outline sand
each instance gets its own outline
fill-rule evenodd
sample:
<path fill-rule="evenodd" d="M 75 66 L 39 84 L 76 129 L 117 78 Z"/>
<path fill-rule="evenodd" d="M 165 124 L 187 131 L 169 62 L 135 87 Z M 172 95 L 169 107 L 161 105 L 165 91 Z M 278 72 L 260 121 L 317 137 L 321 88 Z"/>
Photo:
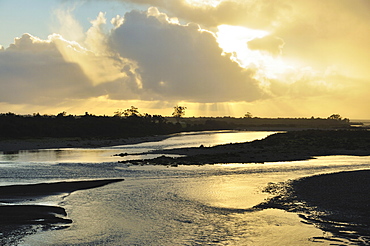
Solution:
<path fill-rule="evenodd" d="M 352 171 L 318 175 L 278 184 L 271 184 L 265 190 L 271 193 L 275 193 L 274 197 L 264 203 L 255 206 L 255 209 L 277 208 L 292 212 L 298 213 L 305 223 L 312 224 L 324 231 L 332 233 L 337 238 L 342 238 L 351 241 L 356 245 L 370 245 L 370 170 L 360 170 L 358 171 Z M 316 238 L 320 240 L 326 238 Z"/>
<path fill-rule="evenodd" d="M 27 200 L 33 200 L 45 196 L 66 193 L 70 193 L 74 191 L 99 187 L 112 183 L 123 181 L 123 179 L 108 179 L 104 180 L 97 180 L 81 181 L 65 182 L 47 183 L 24 185 L 18 185 L 4 186 L 0 187 L 0 201 L 3 205 L 0 205 L 0 245 L 13 245 L 26 235 L 34 233 L 38 230 L 57 229 L 68 227 L 68 225 L 73 221 L 67 218 L 67 214 L 64 208 L 57 206 L 52 206 L 32 204 L 26 205 L 17 203 Z"/>
<path fill-rule="evenodd" d="M 174 149 L 153 151 L 152 154 L 161 154 L 162 156 L 154 159 L 121 161 L 122 163 L 143 165 L 141 164 L 164 165 L 197 165 L 223 163 L 262 163 L 267 162 L 290 161 L 305 160 L 313 158 L 317 156 L 342 155 L 346 155 L 365 156 L 370 155 L 370 131 L 336 131 L 314 130 L 307 130 L 305 131 L 298 131 L 273 134 L 264 139 L 251 142 L 220 145 L 212 147 L 198 146 L 200 147 Z M 167 156 L 169 154 L 177 154 L 184 156 L 175 158 Z"/>

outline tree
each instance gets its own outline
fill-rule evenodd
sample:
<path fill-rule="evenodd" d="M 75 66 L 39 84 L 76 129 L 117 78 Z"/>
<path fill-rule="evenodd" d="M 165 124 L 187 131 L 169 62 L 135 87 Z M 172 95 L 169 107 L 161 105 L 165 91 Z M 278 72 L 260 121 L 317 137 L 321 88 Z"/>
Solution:
<path fill-rule="evenodd" d="M 166 120 L 163 116 L 159 115 L 153 115 L 152 118 L 153 122 L 156 123 L 162 124 L 166 122 Z"/>
<path fill-rule="evenodd" d="M 116 109 L 118 110 L 114 112 L 114 117 L 122 117 L 123 114 L 122 109 Z"/>
<path fill-rule="evenodd" d="M 137 116 L 141 116 L 141 114 L 139 112 L 137 107 L 131 106 L 131 108 L 127 109 L 126 109 L 121 113 L 126 117 Z"/>
<path fill-rule="evenodd" d="M 332 114 L 332 115 L 328 117 L 328 119 L 335 120 L 341 121 L 340 120 L 343 118 L 338 114 Z"/>
<path fill-rule="evenodd" d="M 244 118 L 252 118 L 253 117 L 251 113 L 249 112 L 247 112 L 244 116 Z"/>
<path fill-rule="evenodd" d="M 180 118 L 184 116 L 185 114 L 185 109 L 187 109 L 186 107 L 182 106 L 175 106 L 174 109 L 174 113 L 173 111 L 172 116 L 176 118 L 177 122 L 179 122 Z"/>
<path fill-rule="evenodd" d="M 55 117 L 60 118 L 66 117 L 67 113 L 64 111 L 63 112 L 56 114 L 58 115 Z"/>

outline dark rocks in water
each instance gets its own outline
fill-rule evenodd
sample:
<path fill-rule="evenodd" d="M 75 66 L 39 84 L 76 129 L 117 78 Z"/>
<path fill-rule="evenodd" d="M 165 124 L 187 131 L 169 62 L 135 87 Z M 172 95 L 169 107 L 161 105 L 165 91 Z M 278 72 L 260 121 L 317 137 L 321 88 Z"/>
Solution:
<path fill-rule="evenodd" d="M 4 205 L 0 207 L 0 225 L 13 225 L 44 224 L 54 224 L 63 223 L 67 224 L 72 223 L 72 220 L 60 217 L 63 216 L 68 216 L 64 208 L 56 206 L 36 205 Z"/>
<path fill-rule="evenodd" d="M 0 186 L 0 201 L 5 202 L 9 200 L 13 200 L 22 199 L 29 197 L 37 197 L 50 195 L 64 193 L 70 193 L 74 191 L 94 188 L 106 185 L 111 183 L 123 181 L 125 179 L 107 179 L 103 180 L 77 181 L 72 181 L 49 183 L 40 183 L 36 184 L 20 185 Z"/>
<path fill-rule="evenodd" d="M 121 154 L 116 154 L 113 156 L 117 156 L 124 157 L 130 155 L 127 153 L 119 153 Z"/>
<path fill-rule="evenodd" d="M 18 245 L 18 243 L 24 236 L 32 234 L 40 230 L 61 229 L 68 228 L 72 221 L 71 219 L 65 218 L 67 214 L 64 208 L 56 206 L 32 205 L 2 205 L 0 208 L 0 245 Z"/>

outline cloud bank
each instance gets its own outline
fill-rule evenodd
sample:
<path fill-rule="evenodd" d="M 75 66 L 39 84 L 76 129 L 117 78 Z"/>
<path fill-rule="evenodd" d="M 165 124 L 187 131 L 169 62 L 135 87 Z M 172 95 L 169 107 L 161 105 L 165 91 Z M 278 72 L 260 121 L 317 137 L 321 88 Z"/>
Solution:
<path fill-rule="evenodd" d="M 196 102 L 245 101 L 253 101 L 262 97 L 263 93 L 253 75 L 254 71 L 243 69 L 235 62 L 231 61 L 229 55 L 222 55 L 222 50 L 218 45 L 215 37 L 212 33 L 201 30 L 199 26 L 194 24 L 182 25 L 175 23 L 171 23 L 167 16 L 159 12 L 154 8 L 150 8 L 148 13 L 133 11 L 125 15 L 123 24 L 114 30 L 110 38 L 110 43 L 114 50 L 118 51 L 121 56 L 137 61 L 139 69 L 137 71 L 142 77 L 142 89 L 144 98 L 151 97 L 161 99 L 184 100 Z"/>
<path fill-rule="evenodd" d="M 57 100 L 69 98 L 86 98 L 107 95 L 110 99 L 122 100 L 133 99 L 204 102 L 252 101 L 264 96 L 257 80 L 253 78 L 254 71 L 241 68 L 237 63 L 230 60 L 230 55 L 223 55 L 214 35 L 195 24 L 182 25 L 174 22 L 155 8 L 151 8 L 146 12 L 133 11 L 126 14 L 123 19 L 118 17 L 112 21 L 117 25 L 109 33 L 105 33 L 103 26 L 107 23 L 104 14 L 100 13 L 96 20 L 92 21 L 92 27 L 87 31 L 84 45 L 68 40 L 57 34 L 50 35 L 48 40 L 42 40 L 29 34 L 25 34 L 6 49 L 0 52 L 1 71 L 1 101 L 13 103 L 17 102 L 40 103 L 49 100 Z"/>
<path fill-rule="evenodd" d="M 85 33 L 71 14 L 72 10 L 58 12 L 63 34 L 51 34 L 46 41 L 25 33 L 7 48 L 0 47 L 0 104 L 60 105 L 67 101 L 93 100 L 122 102 L 132 100 L 151 102 L 158 107 L 171 105 L 180 102 L 203 105 L 198 108 L 213 108 L 223 103 L 237 102 L 244 105 L 261 104 L 265 108 L 276 106 L 278 101 L 293 104 L 288 107 L 278 104 L 288 112 L 298 112 L 295 101 L 312 105 L 325 101 L 329 105 L 341 104 L 344 96 L 348 98 L 347 102 L 367 103 L 366 96 L 363 92 L 368 90 L 370 55 L 368 49 L 370 38 L 368 34 L 370 6 L 367 1 L 359 0 L 357 5 L 347 0 L 328 0 L 318 6 L 318 1 L 253 1 L 223 0 L 217 5 L 193 5 L 184 0 L 160 0 L 146 11 L 133 10 L 107 21 L 104 13 L 100 13 Z M 226 52 L 220 45 L 216 27 L 223 24 L 262 30 L 266 35 L 243 41 L 238 49 Z M 126 0 L 132 3 L 145 5 L 154 3 L 148 0 Z M 163 12 L 171 13 L 172 18 Z"/>

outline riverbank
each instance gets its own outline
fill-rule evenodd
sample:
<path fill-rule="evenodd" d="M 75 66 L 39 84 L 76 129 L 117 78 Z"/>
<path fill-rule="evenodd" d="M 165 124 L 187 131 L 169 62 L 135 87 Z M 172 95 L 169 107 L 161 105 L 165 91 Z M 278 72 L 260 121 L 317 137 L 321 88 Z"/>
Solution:
<path fill-rule="evenodd" d="M 357 245 L 370 245 L 370 170 L 361 170 L 318 175 L 307 177 L 285 183 L 271 184 L 264 190 L 275 195 L 273 198 L 253 208 L 257 210 L 271 208 L 277 208 L 292 212 L 298 213 L 305 223 L 312 224 L 324 231 L 332 233 L 336 237 L 343 238 L 351 241 Z M 330 240 L 330 238 L 321 237 L 316 240 Z"/>
<path fill-rule="evenodd" d="M 22 185 L 0 186 L 0 214 L 0 245 L 14 245 L 24 236 L 34 233 L 39 230 L 60 229 L 67 227 L 73 221 L 67 218 L 66 219 L 67 214 L 64 208 L 57 206 L 33 204 L 18 204 L 24 201 L 33 201 L 40 197 L 65 193 L 70 193 L 79 190 L 96 188 L 116 182 L 124 181 L 122 179 L 108 179 L 104 180 L 77 181 L 69 182 L 45 183 L 38 184 Z"/>
<path fill-rule="evenodd" d="M 22 150 L 49 149 L 62 148 L 94 148 L 114 146 L 123 145 L 143 143 L 143 142 L 160 141 L 167 138 L 172 135 L 156 135 L 154 136 L 141 137 L 129 138 L 109 139 L 103 138 L 46 138 L 24 139 L 14 139 L 0 140 L 0 152 L 14 152 Z"/>
<path fill-rule="evenodd" d="M 221 145 L 210 147 L 201 146 L 194 148 L 187 148 L 163 150 L 154 151 L 153 154 L 162 154 L 162 156 L 154 159 L 134 160 L 120 161 L 124 163 L 138 165 L 148 164 L 155 165 L 197 165 L 223 163 L 256 163 L 303 160 L 314 158 L 315 156 L 346 155 L 365 156 L 370 155 L 370 131 L 364 130 L 304 130 L 302 131 L 294 131 L 283 133 L 278 133 L 271 135 L 264 139 L 251 142 Z M 165 155 L 168 154 L 184 155 L 181 157 L 170 157 Z"/>
<path fill-rule="evenodd" d="M 23 150 L 71 148 L 96 148 L 123 145 L 136 144 L 146 142 L 154 142 L 163 140 L 179 133 L 173 133 L 175 134 L 161 135 L 153 135 L 141 137 L 119 138 L 94 137 L 84 138 L 80 137 L 60 138 L 45 137 L 41 138 L 10 138 L 0 139 L 0 152 L 15 152 Z M 284 132 L 295 132 L 311 130 L 316 131 L 320 131 L 317 128 L 301 127 L 273 126 L 253 126 L 241 131 L 261 131 Z M 184 150 L 186 154 L 190 154 L 196 150 L 192 149 L 193 150 Z M 227 130 L 230 131 L 240 131 L 238 130 Z M 217 131 L 216 129 L 211 131 Z"/>

